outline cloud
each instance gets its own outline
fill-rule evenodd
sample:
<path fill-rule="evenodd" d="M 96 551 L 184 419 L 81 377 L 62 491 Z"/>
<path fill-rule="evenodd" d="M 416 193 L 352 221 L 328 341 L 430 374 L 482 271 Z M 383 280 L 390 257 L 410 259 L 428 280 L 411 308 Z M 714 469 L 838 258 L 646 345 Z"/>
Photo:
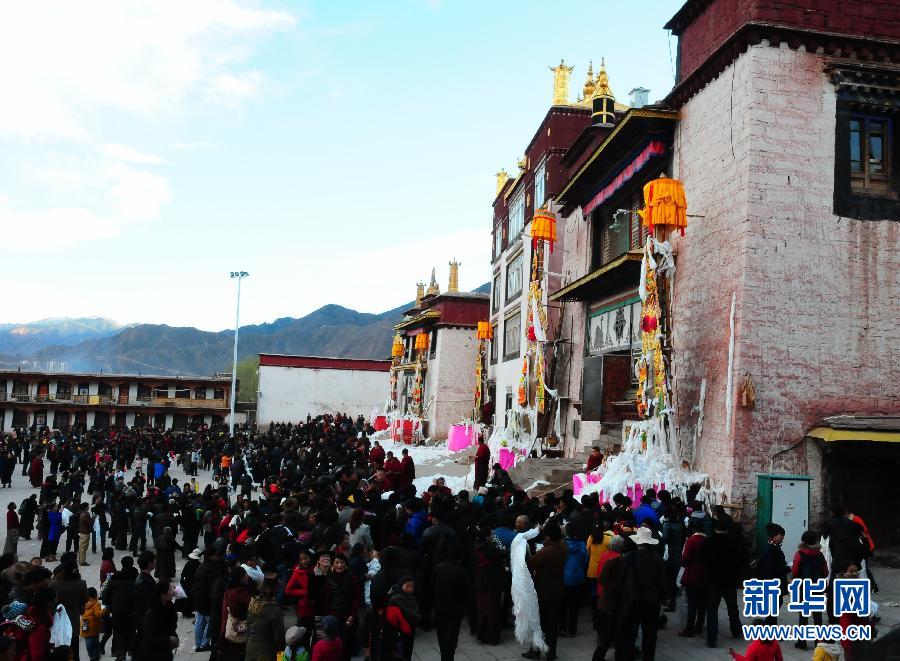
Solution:
<path fill-rule="evenodd" d="M 143 153 L 126 145 L 115 143 L 107 143 L 101 148 L 101 153 L 113 159 L 130 163 L 139 164 L 165 164 L 166 160 L 161 157 L 151 154 Z"/>
<path fill-rule="evenodd" d="M 20 246 L 24 251 L 30 248 L 39 249 L 67 246 L 81 242 L 114 237 L 120 233 L 121 225 L 114 219 L 101 216 L 84 208 L 59 206 L 33 210 L 23 210 L 15 208 L 7 195 L 0 193 L 0 224 L 4 229 L 4 239 L 7 244 Z"/>
<path fill-rule="evenodd" d="M 204 150 L 213 148 L 216 146 L 214 143 L 202 141 L 189 141 L 185 142 L 177 142 L 170 145 L 170 149 L 177 151 Z"/>
<path fill-rule="evenodd" d="M 123 117 L 142 126 L 180 117 L 198 103 L 232 108 L 253 100 L 265 84 L 265 75 L 249 64 L 257 42 L 276 32 L 295 28 L 295 16 L 241 0 L 159 0 L 149 3 L 138 0 L 101 0 L 85 3 L 33 1 L 0 5 L 0 89 L 8 91 L 0 105 L 0 149 L 18 149 L 17 171 L 22 187 L 11 181 L 0 201 L 0 215 L 6 233 L 7 222 L 15 224 L 14 235 L 27 246 L 64 245 L 118 235 L 131 222 L 156 219 L 173 196 L 167 178 L 146 168 L 165 164 L 167 160 L 105 135 Z M 186 141 L 173 148 L 178 151 L 207 144 Z"/>

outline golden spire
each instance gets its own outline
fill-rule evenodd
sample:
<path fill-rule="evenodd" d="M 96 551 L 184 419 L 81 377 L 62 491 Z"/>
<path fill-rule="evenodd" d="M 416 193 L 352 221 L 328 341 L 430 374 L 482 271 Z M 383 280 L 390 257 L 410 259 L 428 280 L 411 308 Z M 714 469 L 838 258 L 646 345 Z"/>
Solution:
<path fill-rule="evenodd" d="M 501 168 L 496 174 L 497 182 L 496 191 L 495 196 L 499 194 L 505 184 L 509 180 L 509 175 L 506 170 Z"/>
<path fill-rule="evenodd" d="M 552 105 L 566 105 L 568 102 L 568 95 L 569 79 L 574 67 L 567 67 L 562 58 L 558 67 L 547 67 L 554 72 L 553 96 Z"/>
<path fill-rule="evenodd" d="M 421 307 L 422 300 L 424 296 L 424 289 L 425 285 L 421 280 L 416 283 L 417 290 L 416 291 L 416 304 L 415 302 L 416 308 Z"/>
<path fill-rule="evenodd" d="M 595 86 L 591 96 L 592 98 L 605 97 L 612 99 L 615 98 L 609 86 L 608 76 L 605 67 L 605 58 L 602 58 L 600 68 L 598 72 Z"/>
<path fill-rule="evenodd" d="M 522 158 L 517 161 L 517 165 L 520 171 L 520 176 L 527 168 L 527 158 L 528 157 L 524 156 Z"/>
<path fill-rule="evenodd" d="M 440 292 L 436 279 L 435 268 L 432 269 L 431 279 L 430 283 L 426 292 L 426 295 L 438 295 Z"/>
<path fill-rule="evenodd" d="M 449 279 L 447 291 L 449 293 L 455 293 L 459 291 L 458 282 L 458 275 L 460 263 L 456 261 L 455 256 L 452 261 L 449 262 L 450 271 L 449 272 Z"/>
<path fill-rule="evenodd" d="M 590 99 L 592 95 L 595 88 L 595 84 L 593 76 L 592 62 L 590 62 L 587 71 L 586 80 L 583 89 L 583 95 L 582 99 Z"/>

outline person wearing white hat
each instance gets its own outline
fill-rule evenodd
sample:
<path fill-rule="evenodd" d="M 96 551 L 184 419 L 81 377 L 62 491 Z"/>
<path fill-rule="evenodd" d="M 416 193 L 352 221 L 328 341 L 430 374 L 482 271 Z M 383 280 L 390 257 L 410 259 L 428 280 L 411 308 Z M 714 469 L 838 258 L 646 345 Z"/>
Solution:
<path fill-rule="evenodd" d="M 627 554 L 622 574 L 625 578 L 620 594 L 619 604 L 623 625 L 619 628 L 616 638 L 616 650 L 628 650 L 634 648 L 639 626 L 642 633 L 641 647 L 644 659 L 654 659 L 657 640 L 657 635 L 662 602 L 667 592 L 665 565 L 658 551 L 654 548 L 659 542 L 649 527 L 641 526 L 630 539 L 636 546 L 635 550 Z"/>

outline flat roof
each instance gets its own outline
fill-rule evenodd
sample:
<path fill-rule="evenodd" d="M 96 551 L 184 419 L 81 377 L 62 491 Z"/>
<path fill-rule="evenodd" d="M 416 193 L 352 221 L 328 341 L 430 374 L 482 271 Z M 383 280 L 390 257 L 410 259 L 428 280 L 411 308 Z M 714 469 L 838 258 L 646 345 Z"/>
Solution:
<path fill-rule="evenodd" d="M 390 359 L 381 360 L 375 359 L 342 358 L 259 353 L 259 366 L 287 367 L 296 368 L 344 370 L 355 371 L 374 371 L 389 372 L 392 363 Z"/>
<path fill-rule="evenodd" d="M 187 381 L 230 384 L 232 375 L 218 377 L 214 376 L 207 377 L 187 375 L 167 375 L 94 372 L 76 372 L 48 371 L 2 368 L 0 372 L 0 376 L 13 378 L 22 377 L 44 377 L 55 380 L 78 379 L 95 379 L 107 381 L 132 379 L 137 380 Z"/>

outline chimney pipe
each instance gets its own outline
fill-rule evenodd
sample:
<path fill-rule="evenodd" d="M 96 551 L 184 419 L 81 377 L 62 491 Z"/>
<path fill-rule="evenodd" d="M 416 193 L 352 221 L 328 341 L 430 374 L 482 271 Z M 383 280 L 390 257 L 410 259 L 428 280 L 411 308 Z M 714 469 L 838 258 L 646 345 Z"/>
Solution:
<path fill-rule="evenodd" d="M 633 108 L 640 108 L 648 105 L 648 97 L 650 90 L 642 87 L 636 87 L 629 92 L 630 102 L 630 106 Z"/>

